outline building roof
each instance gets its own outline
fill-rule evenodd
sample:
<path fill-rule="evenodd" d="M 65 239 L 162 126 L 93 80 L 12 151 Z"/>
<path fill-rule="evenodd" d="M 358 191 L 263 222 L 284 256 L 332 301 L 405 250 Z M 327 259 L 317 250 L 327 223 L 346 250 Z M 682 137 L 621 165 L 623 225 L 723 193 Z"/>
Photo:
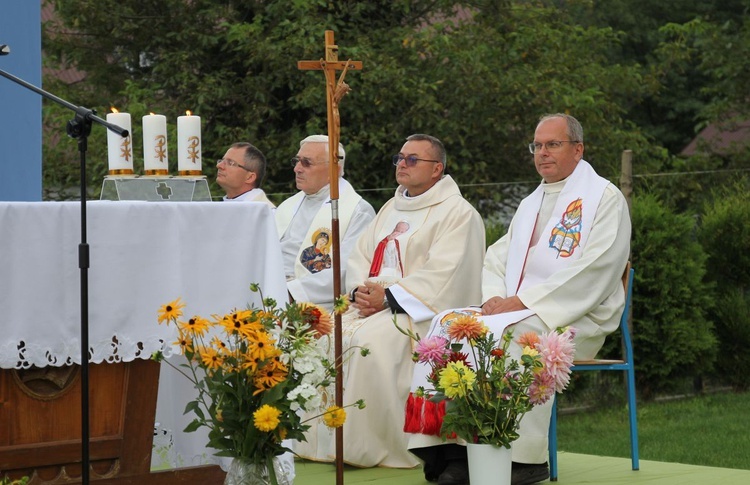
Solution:
<path fill-rule="evenodd" d="M 700 154 L 705 154 L 728 155 L 750 147 L 750 120 L 746 120 L 740 121 L 732 120 L 725 122 L 719 122 L 710 124 L 705 128 L 682 150 L 680 154 L 686 156 L 690 156 Z"/>

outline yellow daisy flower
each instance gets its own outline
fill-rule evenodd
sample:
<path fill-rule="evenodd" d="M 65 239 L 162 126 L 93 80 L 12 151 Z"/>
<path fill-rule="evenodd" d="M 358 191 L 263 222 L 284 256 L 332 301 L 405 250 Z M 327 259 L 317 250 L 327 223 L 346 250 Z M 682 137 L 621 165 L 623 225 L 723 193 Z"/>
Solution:
<path fill-rule="evenodd" d="M 212 324 L 209 321 L 199 316 L 194 316 L 186 321 L 182 321 L 178 322 L 178 327 L 182 330 L 188 331 L 197 336 L 204 336 Z"/>
<path fill-rule="evenodd" d="M 247 351 L 253 360 L 258 360 L 256 359 L 265 360 L 275 356 L 276 349 L 274 345 L 274 341 L 268 333 L 264 332 L 253 332 L 248 337 L 248 347 Z"/>
<path fill-rule="evenodd" d="M 194 345 L 193 340 L 190 336 L 186 335 L 183 331 L 179 330 L 178 333 L 178 340 L 173 343 L 179 345 L 181 349 L 183 354 L 190 353 L 188 352 L 193 352 Z"/>
<path fill-rule="evenodd" d="M 216 349 L 209 347 L 200 349 L 200 357 L 203 364 L 207 371 L 214 371 L 218 369 L 222 366 L 223 360 L 221 356 Z"/>
<path fill-rule="evenodd" d="M 274 407 L 266 404 L 260 407 L 258 410 L 253 413 L 254 425 L 258 430 L 265 432 L 273 431 L 280 423 L 279 416 L 281 415 L 281 411 Z"/>
<path fill-rule="evenodd" d="M 266 365 L 259 369 L 255 375 L 254 383 L 257 389 L 253 394 L 256 395 L 266 390 L 271 388 L 285 380 L 288 374 L 288 368 L 276 357 Z"/>
<path fill-rule="evenodd" d="M 328 408 L 323 416 L 323 420 L 326 426 L 333 428 L 337 428 L 343 425 L 346 419 L 346 413 L 344 409 L 335 405 Z"/>
<path fill-rule="evenodd" d="M 180 301 L 180 298 L 178 298 L 171 302 L 161 306 L 159 310 L 158 321 L 159 324 L 166 321 L 175 320 L 183 315 L 181 310 L 185 307 L 184 303 Z"/>

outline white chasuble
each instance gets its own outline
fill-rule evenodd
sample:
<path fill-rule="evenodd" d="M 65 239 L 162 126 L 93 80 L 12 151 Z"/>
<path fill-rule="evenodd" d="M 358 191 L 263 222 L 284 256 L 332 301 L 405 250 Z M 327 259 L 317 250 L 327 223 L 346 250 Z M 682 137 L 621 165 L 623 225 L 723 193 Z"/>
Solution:
<path fill-rule="evenodd" d="M 624 293 L 620 279 L 629 255 L 630 221 L 626 201 L 617 188 L 594 172 L 588 163 L 581 160 L 573 174 L 564 181 L 553 184 L 543 184 L 531 195 L 522 201 L 511 223 L 508 233 L 488 249 L 483 271 L 483 302 L 494 296 L 506 297 L 517 295 L 528 309 L 523 311 L 479 317 L 495 335 L 499 335 L 511 324 L 516 337 L 527 331 L 542 332 L 568 325 L 577 327 L 576 354 L 578 358 L 593 358 L 607 335 L 616 329 L 624 303 Z M 521 422 L 521 438 L 513 443 L 513 460 L 528 463 L 542 463 L 546 456 L 546 434 L 549 423 L 549 410 L 537 406 Z M 444 441 L 438 437 L 439 428 L 412 429 L 411 449 L 439 445 Z M 415 371 L 412 390 L 422 387 L 429 389 L 424 368 L 420 365 Z M 443 313 L 434 318 L 430 333 L 441 334 Z M 433 415 L 416 423 L 414 428 L 419 428 L 441 417 Z M 517 345 L 511 345 L 511 354 L 519 359 L 520 349 Z M 534 426 L 533 436 L 527 436 L 524 424 Z M 420 401 L 424 412 L 440 413 Z M 410 396 L 410 405 L 414 406 L 415 397 Z"/>
<path fill-rule="evenodd" d="M 387 202 L 370 225 L 363 233 L 349 259 L 346 288 L 350 290 L 368 279 L 379 244 L 390 235 L 398 242 L 400 265 L 396 272 L 383 275 L 382 264 L 378 275 L 370 278 L 385 285 L 405 312 L 395 315 L 400 327 L 424 335 L 432 317 L 444 309 L 479 303 L 482 260 L 484 256 L 484 225 L 478 213 L 461 195 L 457 186 L 450 176 L 444 176 L 434 187 L 417 197 L 404 196 L 404 187 L 398 187 L 394 198 Z M 413 342 L 395 327 L 393 314 L 387 309 L 366 318 L 361 318 L 353 307 L 342 318 L 343 349 L 353 349 L 344 355 L 343 388 L 345 406 L 363 398 L 366 405 L 365 409 L 347 408 L 347 418 L 344 428 L 344 462 L 357 466 L 414 467 L 420 462 L 407 450 L 408 436 L 404 431 L 404 404 L 408 395 L 414 366 L 412 359 Z M 305 441 L 295 444 L 295 450 L 301 457 L 319 461 L 333 461 L 335 457 L 335 431 L 326 427 L 320 419 L 314 419 Z M 335 387 L 331 386 L 323 391 L 323 402 L 320 411 L 308 414 L 314 416 L 333 404 Z M 365 357 L 360 356 L 359 347 L 367 348 L 370 354 Z M 383 266 L 387 258 L 383 249 Z"/>

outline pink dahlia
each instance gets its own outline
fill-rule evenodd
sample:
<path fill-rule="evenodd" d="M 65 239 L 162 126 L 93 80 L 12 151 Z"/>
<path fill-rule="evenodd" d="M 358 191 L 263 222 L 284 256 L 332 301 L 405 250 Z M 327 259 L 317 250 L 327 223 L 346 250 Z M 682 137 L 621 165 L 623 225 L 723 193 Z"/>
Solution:
<path fill-rule="evenodd" d="M 555 393 L 555 381 L 552 375 L 545 373 L 534 375 L 534 380 L 529 388 L 529 398 L 531 403 L 535 405 L 543 404 L 549 400 Z"/>
<path fill-rule="evenodd" d="M 446 360 L 450 350 L 447 349 L 448 341 L 446 338 L 439 336 L 434 336 L 428 338 L 419 340 L 416 346 L 415 351 L 418 357 L 418 362 L 429 363 L 436 365 L 442 365 Z"/>
<path fill-rule="evenodd" d="M 541 374 L 545 374 L 549 375 L 553 378 L 555 386 L 555 391 L 560 392 L 566 388 L 569 382 L 570 374 L 570 369 L 573 364 L 575 349 L 571 332 L 567 331 L 560 333 L 553 331 L 549 332 L 541 336 L 536 348 L 542 356 L 541 360 L 544 365 L 544 369 Z"/>

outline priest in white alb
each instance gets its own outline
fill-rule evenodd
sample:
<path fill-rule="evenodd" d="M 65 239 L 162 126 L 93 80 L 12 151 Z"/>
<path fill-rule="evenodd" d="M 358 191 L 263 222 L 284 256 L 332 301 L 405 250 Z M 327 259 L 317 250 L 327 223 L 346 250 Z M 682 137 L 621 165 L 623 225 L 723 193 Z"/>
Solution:
<path fill-rule="evenodd" d="M 280 204 L 275 213 L 290 299 L 294 301 L 317 303 L 332 311 L 334 298 L 333 293 L 332 215 L 331 210 L 328 136 L 324 135 L 312 135 L 302 140 L 297 154 L 292 160 L 296 185 L 300 191 Z M 359 236 L 376 214 L 372 206 L 357 193 L 349 182 L 343 178 L 345 158 L 344 147 L 340 142 L 338 147 L 339 167 L 339 222 L 341 270 L 342 282 L 346 275 L 348 258 Z"/>
<path fill-rule="evenodd" d="M 531 331 L 540 334 L 569 325 L 576 328 L 576 359 L 590 359 L 595 357 L 606 336 L 617 329 L 625 301 L 625 294 L 621 279 L 629 257 L 631 225 L 627 203 L 621 192 L 607 180 L 599 176 L 583 158 L 583 130 L 577 119 L 565 114 L 553 114 L 542 117 L 535 130 L 534 141 L 529 147 L 534 156 L 535 167 L 544 180 L 535 191 L 521 202 L 506 234 L 487 250 L 482 279 L 482 310 L 484 323 L 498 336 L 505 328 L 512 329 L 515 337 Z M 547 442 L 552 399 L 543 405 L 535 406 L 520 422 L 519 439 L 512 443 L 513 468 L 511 484 L 527 485 L 548 479 Z M 421 434 L 419 429 L 411 429 L 410 449 L 425 461 L 425 475 L 428 480 L 437 480 L 440 485 L 460 485 L 469 482 L 465 448 L 454 443 L 443 444 L 441 437 Z M 412 389 L 427 387 L 422 367 L 416 367 Z M 517 360 L 520 356 L 520 348 L 516 344 L 509 349 Z"/>
<path fill-rule="evenodd" d="M 226 192 L 223 201 L 263 202 L 275 209 L 274 204 L 269 200 L 261 187 L 266 171 L 266 158 L 258 148 L 247 142 L 236 142 L 230 146 L 223 157 L 217 161 L 217 174 L 216 179 L 217 183 Z"/>
<path fill-rule="evenodd" d="M 348 408 L 344 429 L 344 463 L 362 467 L 378 466 L 408 468 L 416 466 L 420 463 L 407 449 L 408 436 L 404 431 L 404 403 L 409 392 L 413 368 L 413 341 L 399 331 L 393 323 L 394 315 L 400 327 L 421 334 L 425 333 L 433 316 L 445 309 L 467 304 L 480 298 L 481 271 L 485 248 L 484 227 L 480 214 L 462 196 L 458 187 L 451 177 L 445 174 L 446 154 L 441 141 L 429 135 L 411 135 L 393 160 L 398 186 L 394 197 L 387 202 L 358 241 L 349 261 L 346 286 L 350 291 L 352 307 L 342 318 L 343 349 L 355 348 L 344 355 L 343 384 L 343 401 L 345 405 L 364 399 L 365 409 Z M 307 459 L 332 462 L 335 458 L 335 431 L 326 427 L 320 419 L 314 419 L 304 442 L 295 443 L 295 452 Z M 324 390 L 320 413 L 334 403 L 334 385 Z M 369 355 L 362 357 L 356 347 L 369 349 Z"/>

